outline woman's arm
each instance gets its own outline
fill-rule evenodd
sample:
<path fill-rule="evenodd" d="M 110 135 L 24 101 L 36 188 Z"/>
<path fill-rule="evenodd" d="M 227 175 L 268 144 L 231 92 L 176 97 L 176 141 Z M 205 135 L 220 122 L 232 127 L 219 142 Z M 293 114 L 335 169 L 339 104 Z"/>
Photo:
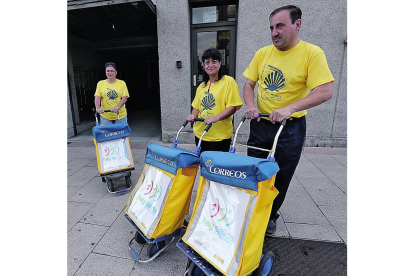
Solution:
<path fill-rule="evenodd" d="M 193 109 L 191 114 L 187 116 L 187 121 L 192 122 L 194 122 L 195 118 L 199 114 L 199 110 L 194 108 Z"/>
<path fill-rule="evenodd" d="M 235 113 L 237 109 L 236 106 L 233 106 L 226 108 L 224 111 L 220 113 L 215 116 L 211 117 L 206 117 L 204 120 L 204 124 L 209 125 L 207 124 L 213 123 L 226 119 Z"/>
<path fill-rule="evenodd" d="M 117 104 L 118 105 L 110 110 L 113 112 L 118 112 L 119 109 L 124 105 L 127 100 L 127 96 L 123 96 L 125 97 L 122 97 L 120 102 Z"/>
<path fill-rule="evenodd" d="M 100 114 L 101 113 L 103 113 L 103 109 L 101 107 L 101 98 L 99 96 L 95 96 L 95 100 L 94 101 L 96 109 L 96 112 Z"/>

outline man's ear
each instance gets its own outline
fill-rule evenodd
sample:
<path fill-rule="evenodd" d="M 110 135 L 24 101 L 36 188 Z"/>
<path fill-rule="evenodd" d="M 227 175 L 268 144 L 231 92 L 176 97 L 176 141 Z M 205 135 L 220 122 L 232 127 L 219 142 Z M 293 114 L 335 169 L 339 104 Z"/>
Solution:
<path fill-rule="evenodd" d="M 300 31 L 299 30 L 301 26 L 301 22 L 302 23 L 301 19 L 297 19 L 295 23 L 296 27 L 296 31 Z"/>

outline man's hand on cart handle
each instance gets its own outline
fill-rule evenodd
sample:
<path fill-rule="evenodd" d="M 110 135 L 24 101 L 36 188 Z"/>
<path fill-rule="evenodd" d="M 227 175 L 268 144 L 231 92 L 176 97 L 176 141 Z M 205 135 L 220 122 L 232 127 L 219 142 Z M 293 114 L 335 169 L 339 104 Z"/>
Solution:
<path fill-rule="evenodd" d="M 260 121 L 261 117 L 259 117 L 259 115 L 260 111 L 254 106 L 255 107 L 249 108 L 245 111 L 245 117 L 248 119 L 257 119 L 257 121 Z"/>
<path fill-rule="evenodd" d="M 96 112 L 100 114 L 104 112 L 105 111 L 101 108 L 96 108 Z"/>
<path fill-rule="evenodd" d="M 277 122 L 282 122 L 282 120 L 289 117 L 293 112 L 288 106 L 285 107 L 277 109 L 274 109 L 272 113 L 271 113 L 269 117 L 271 122 L 274 124 Z"/>

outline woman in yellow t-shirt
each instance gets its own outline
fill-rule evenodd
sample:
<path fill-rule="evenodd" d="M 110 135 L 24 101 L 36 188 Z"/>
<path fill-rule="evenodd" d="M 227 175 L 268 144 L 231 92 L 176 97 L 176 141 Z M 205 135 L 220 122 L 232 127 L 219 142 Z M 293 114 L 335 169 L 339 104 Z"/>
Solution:
<path fill-rule="evenodd" d="M 127 88 L 125 82 L 116 78 L 117 72 L 115 63 L 111 62 L 105 63 L 105 70 L 107 78 L 106 80 L 102 80 L 98 82 L 95 94 L 95 104 L 96 110 L 101 116 L 100 121 L 100 125 L 106 125 L 116 123 L 118 118 L 116 112 L 120 113 L 119 114 L 120 123 L 127 123 L 127 114 L 125 106 L 125 103 L 129 97 L 129 93 Z M 113 112 L 104 113 L 104 110 L 110 110 Z"/>
<path fill-rule="evenodd" d="M 223 74 L 221 67 L 222 56 L 216 48 L 210 48 L 203 52 L 202 59 L 204 67 L 203 76 L 203 81 L 197 89 L 195 98 L 192 103 L 193 108 L 192 113 L 188 115 L 187 120 L 193 122 L 196 117 L 204 119 L 204 124 L 200 122 L 195 123 L 193 129 L 195 136 L 195 143 L 198 144 L 199 139 L 207 125 L 211 123 L 213 124 L 210 130 L 203 138 L 201 145 L 201 152 L 206 151 L 229 151 L 231 142 L 231 138 L 233 131 L 232 119 L 235 112 L 240 109 L 243 103 L 239 94 L 238 86 L 235 80 L 231 77 Z"/>

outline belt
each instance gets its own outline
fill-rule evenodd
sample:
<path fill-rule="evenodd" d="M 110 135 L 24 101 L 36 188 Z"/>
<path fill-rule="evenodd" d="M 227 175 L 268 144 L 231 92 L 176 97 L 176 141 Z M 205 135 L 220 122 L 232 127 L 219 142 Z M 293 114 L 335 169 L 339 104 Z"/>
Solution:
<path fill-rule="evenodd" d="M 297 120 L 302 118 L 304 116 L 300 117 L 291 117 L 285 120 L 289 121 L 292 121 Z"/>

